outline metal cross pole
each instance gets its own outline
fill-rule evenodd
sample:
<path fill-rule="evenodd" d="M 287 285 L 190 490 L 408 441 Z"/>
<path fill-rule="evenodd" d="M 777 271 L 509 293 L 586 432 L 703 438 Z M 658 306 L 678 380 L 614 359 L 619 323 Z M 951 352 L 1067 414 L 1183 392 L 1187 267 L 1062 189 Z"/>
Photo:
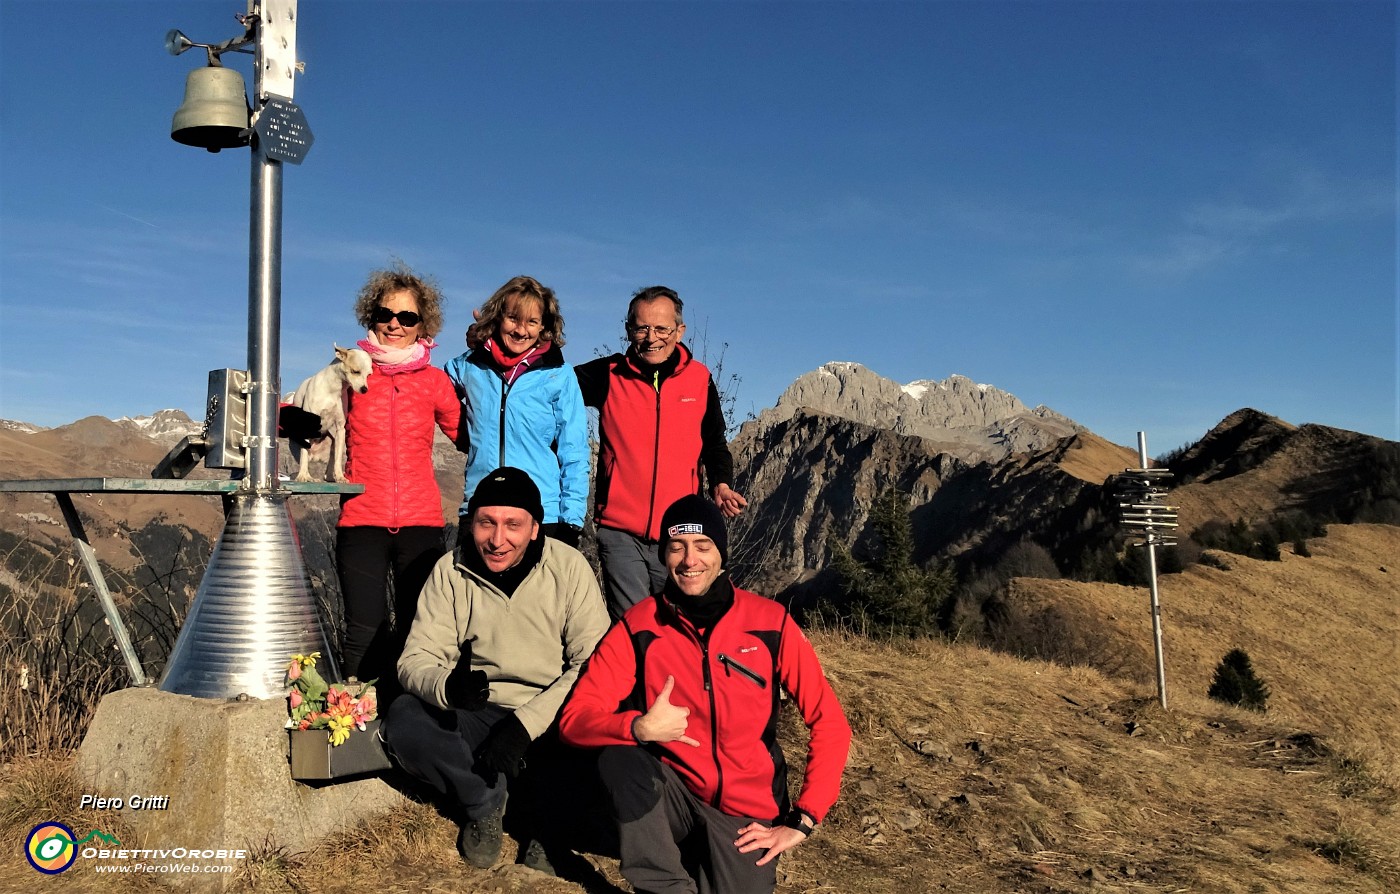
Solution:
<path fill-rule="evenodd" d="M 282 215 L 282 161 L 269 155 L 270 140 L 256 139 L 251 164 L 250 261 L 249 278 L 247 480 L 254 492 L 272 491 L 277 485 L 277 422 L 280 400 L 280 331 Z M 249 0 L 249 14 L 260 13 L 255 50 L 255 92 L 260 117 L 271 94 L 292 99 L 296 66 L 296 0 Z"/>
<path fill-rule="evenodd" d="M 1125 469 L 1119 495 L 1120 521 L 1125 527 L 1140 532 L 1142 539 L 1132 545 L 1145 546 L 1148 562 L 1149 585 L 1159 703 L 1164 710 L 1167 704 L 1160 603 L 1155 549 L 1157 545 L 1170 546 L 1176 542 L 1165 531 L 1177 528 L 1177 509 L 1164 503 L 1167 483 L 1171 477 L 1170 470 L 1149 468 L 1145 432 L 1138 432 L 1139 469 Z"/>
<path fill-rule="evenodd" d="M 177 31 L 167 36 L 167 49 L 177 55 L 192 46 L 205 47 L 214 68 L 219 54 L 255 41 L 255 104 L 251 122 L 244 114 L 246 100 L 239 94 L 227 116 L 238 124 L 206 112 L 206 84 L 188 91 L 171 138 L 214 150 L 252 143 L 249 282 L 248 371 L 211 372 L 211 404 L 230 419 L 218 435 L 205 438 L 213 468 L 246 468 L 241 487 L 226 502 L 225 526 L 170 655 L 159 689 L 208 699 L 246 695 L 268 699 L 281 695 L 283 671 L 291 655 L 319 651 L 323 657 L 322 673 L 332 680 L 339 677 L 328 639 L 318 617 L 287 500 L 290 491 L 277 481 L 277 430 L 279 402 L 282 162 L 300 163 L 313 141 L 303 113 L 291 101 L 295 73 L 297 0 L 248 0 L 247 35 L 219 45 L 194 44 Z"/>

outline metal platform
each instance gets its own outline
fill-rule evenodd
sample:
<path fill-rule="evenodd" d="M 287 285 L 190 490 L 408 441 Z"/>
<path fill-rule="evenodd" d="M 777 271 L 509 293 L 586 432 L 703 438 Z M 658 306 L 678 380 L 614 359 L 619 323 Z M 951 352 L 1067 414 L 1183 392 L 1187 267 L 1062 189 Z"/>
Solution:
<path fill-rule="evenodd" d="M 83 493 L 181 493 L 215 495 L 236 493 L 245 486 L 245 479 L 221 479 L 203 480 L 88 477 L 90 478 L 57 479 L 0 480 L 0 493 L 39 492 L 58 494 Z M 320 494 L 357 494 L 364 492 L 364 485 L 326 482 L 289 482 L 280 482 L 276 490 L 295 495 Z"/>
<path fill-rule="evenodd" d="M 248 479 L 213 479 L 201 480 L 86 477 L 88 478 L 0 480 L 0 493 L 50 493 L 55 496 L 72 537 L 75 551 L 99 599 L 134 686 L 143 686 L 149 683 L 111 594 L 71 497 L 75 493 L 191 494 L 228 497 L 248 493 Z M 364 485 L 327 482 L 279 482 L 278 488 L 268 493 L 283 495 L 339 495 L 363 493 Z"/>

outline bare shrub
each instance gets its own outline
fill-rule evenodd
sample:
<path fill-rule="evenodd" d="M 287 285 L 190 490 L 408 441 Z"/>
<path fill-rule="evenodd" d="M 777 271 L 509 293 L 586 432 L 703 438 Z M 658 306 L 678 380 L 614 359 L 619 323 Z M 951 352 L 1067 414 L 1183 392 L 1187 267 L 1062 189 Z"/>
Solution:
<path fill-rule="evenodd" d="M 1004 581 L 1019 577 L 1050 579 L 1060 579 L 1062 575 L 1048 549 L 1033 540 L 1027 538 L 1019 541 L 1006 551 L 994 567 L 994 574 Z"/>
<path fill-rule="evenodd" d="M 791 560 L 786 551 L 795 525 L 796 509 L 787 509 L 776 519 L 765 518 L 761 520 L 751 509 L 730 522 L 727 566 L 730 570 L 730 577 L 737 585 L 757 590 L 771 596 L 791 582 Z"/>
<path fill-rule="evenodd" d="M 52 556 L 22 540 L 0 559 L 7 584 L 0 584 L 0 704 L 0 760 L 66 755 L 80 744 L 100 700 L 111 691 L 131 685 L 131 676 L 94 587 L 72 558 Z M 149 526 L 131 537 L 139 559 L 136 572 L 122 573 L 103 565 L 104 576 L 145 676 L 153 677 L 169 656 L 193 593 L 192 582 L 207 561 L 208 543 L 179 525 L 157 533 Z"/>
<path fill-rule="evenodd" d="M 1068 666 L 1090 666 L 1107 673 L 1134 678 L 1144 678 L 1143 662 L 1135 660 L 1128 648 L 1114 640 L 1095 619 L 1086 616 L 1065 605 L 1034 601 L 1012 580 L 1007 583 L 1000 597 L 986 607 L 987 626 L 986 643 L 993 648 L 1022 658 L 1042 660 Z"/>
<path fill-rule="evenodd" d="M 65 754 L 80 743 L 91 715 L 103 694 L 127 684 L 126 673 L 100 610 L 93 612 L 76 595 L 80 589 L 92 590 L 68 564 L 52 558 L 52 566 L 42 569 L 39 579 L 54 579 L 56 568 L 64 568 L 65 589 L 28 585 L 0 588 L 0 702 L 6 706 L 0 713 L 0 760 L 9 761 L 21 756 L 51 756 Z"/>

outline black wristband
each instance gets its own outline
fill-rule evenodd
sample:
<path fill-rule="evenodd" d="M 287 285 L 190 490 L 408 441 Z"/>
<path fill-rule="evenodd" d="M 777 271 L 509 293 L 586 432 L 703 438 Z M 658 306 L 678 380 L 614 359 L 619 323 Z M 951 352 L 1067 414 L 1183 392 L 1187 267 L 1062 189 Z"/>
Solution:
<path fill-rule="evenodd" d="M 800 831 L 805 837 L 810 835 L 815 829 L 815 821 L 808 822 L 811 818 L 798 808 L 792 808 L 779 824 Z"/>

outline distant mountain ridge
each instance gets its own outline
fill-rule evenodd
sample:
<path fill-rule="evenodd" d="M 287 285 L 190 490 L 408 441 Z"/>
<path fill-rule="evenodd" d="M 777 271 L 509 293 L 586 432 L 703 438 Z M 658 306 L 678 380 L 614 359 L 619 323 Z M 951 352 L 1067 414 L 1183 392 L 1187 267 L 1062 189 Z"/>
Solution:
<path fill-rule="evenodd" d="M 855 546 L 870 538 L 869 511 L 878 493 L 892 488 L 907 496 L 914 525 L 916 559 L 955 563 L 962 570 L 989 566 L 1013 545 L 1030 538 L 1048 550 L 1066 574 L 1107 542 L 1116 524 L 1112 477 L 1137 464 L 1136 451 L 1104 440 L 1045 406 L 1030 409 L 1014 395 L 960 376 L 900 385 L 855 363 L 830 363 L 796 379 L 776 405 L 742 427 L 732 444 L 737 486 L 751 506 L 731 527 L 731 547 L 748 581 L 773 596 L 823 573 L 833 541 Z M 1388 497 L 1391 479 L 1400 480 L 1400 444 L 1310 423 L 1299 427 L 1253 409 L 1241 409 L 1169 460 L 1176 477 L 1172 500 L 1181 510 L 1181 536 L 1210 520 L 1257 522 L 1294 509 L 1347 522 L 1400 520 L 1400 501 Z M 0 420 L 0 463 L 7 478 L 143 477 L 179 438 L 202 427 L 177 409 L 113 421 L 96 415 L 52 430 Z M 220 529 L 217 500 L 109 495 L 79 499 L 95 542 L 110 562 L 126 549 L 121 532 L 158 519 L 177 520 L 214 538 Z M 56 543 L 67 539 L 51 496 L 0 494 L 0 526 Z M 460 504 L 464 456 L 440 436 L 433 452 L 445 518 L 453 522 Z M 294 505 L 335 515 L 336 498 L 302 497 Z M 195 477 L 222 477 L 228 473 L 199 468 Z"/>
<path fill-rule="evenodd" d="M 147 478 L 163 456 L 185 436 L 201 433 L 204 425 L 180 410 L 168 409 L 146 416 L 115 419 L 93 415 L 53 429 L 0 419 L 0 479 Z M 220 534 L 223 516 L 217 497 L 110 493 L 78 496 L 75 502 L 93 546 L 105 563 L 124 568 L 143 560 L 132 551 L 131 532 L 152 523 L 184 525 L 213 541 Z M 0 494 L 0 540 L 8 532 L 59 550 L 66 549 L 70 537 L 53 497 L 44 493 Z M 434 464 L 446 520 L 455 521 L 462 496 L 464 456 L 438 431 L 434 443 Z M 293 501 L 295 512 L 324 511 L 334 516 L 339 500 L 334 496 L 302 496 Z M 197 465 L 189 478 L 228 478 L 231 472 Z M 290 468 L 288 451 L 283 448 L 279 460 L 284 473 Z M 320 476 L 323 467 L 315 462 L 312 473 Z"/>
<path fill-rule="evenodd" d="M 168 441 L 173 444 L 183 437 L 197 435 L 204 429 L 204 420 L 193 420 L 183 411 L 176 409 L 157 410 L 152 416 L 122 417 L 113 421 L 118 425 L 130 428 L 160 442 Z"/>
<path fill-rule="evenodd" d="M 868 536 L 869 513 L 880 493 L 892 489 L 907 497 L 912 515 L 917 559 L 959 560 L 963 565 L 984 565 L 1026 536 L 1040 540 L 1055 553 L 1066 556 L 1090 546 L 1090 529 L 1101 529 L 1105 515 L 1103 483 L 1136 463 L 1135 452 L 1085 431 L 1072 433 L 1041 448 L 1014 453 L 996 460 L 967 459 L 941 442 L 821 413 L 799 410 L 767 427 L 746 426 L 732 444 L 736 467 L 736 486 L 749 500 L 750 508 L 738 521 L 730 544 L 748 579 L 776 594 L 804 584 L 828 566 L 828 543 L 834 539 L 857 545 Z"/>
<path fill-rule="evenodd" d="M 1029 539 L 1048 551 L 1064 574 L 1097 566 L 1113 547 L 1117 523 L 1116 475 L 1139 464 L 1136 452 L 1082 430 L 1037 447 L 986 460 L 984 447 L 970 453 L 942 439 L 907 434 L 873 423 L 791 406 L 743 427 L 731 446 L 735 457 L 736 485 L 751 504 L 731 535 L 731 552 L 744 565 L 740 574 L 768 593 L 794 595 L 827 588 L 828 547 L 835 539 L 858 548 L 872 536 L 868 516 L 878 493 L 893 488 L 909 501 L 917 561 L 952 562 L 960 573 L 993 565 L 1014 546 Z M 1400 443 L 1315 424 L 1298 426 L 1249 408 L 1233 412 L 1197 442 L 1168 460 L 1175 477 L 1170 502 L 1180 508 L 1181 537 L 1210 522 L 1258 525 L 1292 512 L 1330 521 L 1400 524 Z M 973 390 L 990 397 L 990 406 L 1013 409 L 1019 401 L 960 379 L 948 390 L 966 397 Z M 837 378 L 887 397 L 891 390 L 860 370 L 830 370 Z M 847 404 L 876 408 L 877 402 L 846 399 Z M 1000 428 L 994 420 L 982 432 Z"/>
<path fill-rule="evenodd" d="M 149 416 L 110 418 L 101 416 L 92 416 L 85 419 L 109 422 L 133 433 L 142 435 L 167 446 L 172 446 L 183 437 L 199 434 L 203 429 L 203 421 L 192 420 L 185 412 L 177 409 L 162 409 Z M 36 434 L 57 429 L 17 420 L 0 419 L 0 430 L 22 434 Z M 61 429 L 86 421 L 78 420 L 68 425 L 57 427 Z"/>
<path fill-rule="evenodd" d="M 744 427 L 769 428 L 803 410 L 839 417 L 900 434 L 921 437 L 942 450 L 967 461 L 997 460 L 1014 453 L 1043 449 L 1062 438 L 1088 430 L 1067 417 L 1042 405 L 1032 409 L 1011 393 L 957 374 L 943 380 L 922 379 L 903 385 L 882 376 L 857 362 L 830 362 L 797 378 L 780 396 L 775 406 L 765 410 Z"/>

